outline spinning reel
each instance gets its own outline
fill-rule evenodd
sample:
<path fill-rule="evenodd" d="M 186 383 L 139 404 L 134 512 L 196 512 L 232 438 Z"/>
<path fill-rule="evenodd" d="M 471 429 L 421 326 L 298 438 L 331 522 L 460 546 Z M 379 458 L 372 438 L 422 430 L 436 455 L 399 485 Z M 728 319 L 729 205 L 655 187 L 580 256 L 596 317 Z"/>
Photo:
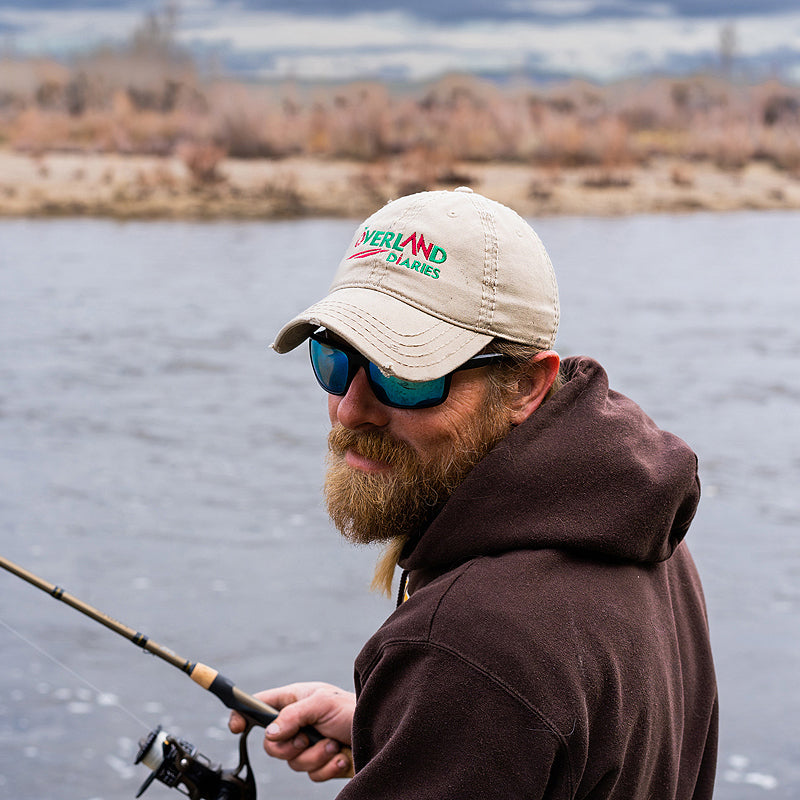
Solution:
<path fill-rule="evenodd" d="M 239 743 L 239 765 L 233 769 L 226 769 L 214 764 L 191 743 L 183 739 L 169 735 L 159 725 L 140 741 L 140 748 L 135 760 L 136 764 L 142 763 L 153 771 L 140 787 L 136 797 L 140 797 L 155 779 L 176 790 L 193 800 L 256 800 L 256 786 L 248 755 L 246 740 L 250 727 L 241 735 Z"/>

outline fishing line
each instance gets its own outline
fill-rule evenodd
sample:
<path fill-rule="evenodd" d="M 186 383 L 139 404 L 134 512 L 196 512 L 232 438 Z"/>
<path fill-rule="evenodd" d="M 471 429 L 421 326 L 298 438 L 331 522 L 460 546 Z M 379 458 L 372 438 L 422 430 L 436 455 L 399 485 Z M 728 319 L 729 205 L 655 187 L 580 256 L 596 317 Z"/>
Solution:
<path fill-rule="evenodd" d="M 150 724 L 142 720 L 129 709 L 120 703 L 116 696 L 103 691 L 60 660 L 29 639 L 2 619 L 0 617 L 0 624 L 17 637 L 36 651 L 47 658 L 55 664 L 90 688 L 96 693 L 98 697 L 113 697 L 115 701 L 108 703 L 108 705 L 117 707 L 145 729 L 149 728 Z"/>
<path fill-rule="evenodd" d="M 42 590 L 55 599 L 68 605 L 125 638 L 137 647 L 156 656 L 182 671 L 196 683 L 216 696 L 229 708 L 243 715 L 250 723 L 266 727 L 278 716 L 278 710 L 240 689 L 229 679 L 208 665 L 183 658 L 171 650 L 159 644 L 143 633 L 122 623 L 67 592 L 61 587 L 47 581 L 0 555 L 0 567 Z M 308 725 L 300 729 L 313 744 L 324 737 L 316 730 Z"/>
<path fill-rule="evenodd" d="M 239 739 L 239 765 L 230 771 L 215 766 L 191 744 L 166 734 L 159 726 L 140 742 L 140 748 L 135 763 L 143 763 L 153 771 L 140 788 L 138 798 L 155 779 L 176 789 L 179 785 L 187 789 L 182 793 L 194 800 L 209 798 L 213 800 L 255 800 L 255 782 L 249 762 L 246 741 L 248 733 L 254 725 L 266 727 L 279 715 L 278 710 L 240 689 L 229 679 L 208 665 L 188 660 L 150 639 L 147 635 L 118 621 L 46 580 L 0 556 L 0 567 L 22 579 L 123 637 L 145 652 L 152 654 L 179 669 L 196 683 L 214 695 L 229 708 L 244 716 L 247 724 Z M 102 691 L 0 618 L 0 624 L 24 642 L 87 685 L 101 697 Z M 300 729 L 311 745 L 325 738 L 314 727 L 305 726 Z M 116 701 L 116 705 L 143 727 L 148 726 L 132 712 Z M 349 746 L 340 745 L 340 752 L 352 755 Z"/>

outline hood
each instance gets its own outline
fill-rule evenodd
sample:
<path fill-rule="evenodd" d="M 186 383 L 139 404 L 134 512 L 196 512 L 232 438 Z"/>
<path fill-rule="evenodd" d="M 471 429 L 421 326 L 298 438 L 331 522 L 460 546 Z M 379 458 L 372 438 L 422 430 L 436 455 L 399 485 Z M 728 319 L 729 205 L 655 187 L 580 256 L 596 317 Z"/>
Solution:
<path fill-rule="evenodd" d="M 700 497 L 696 454 L 679 438 L 658 428 L 639 406 L 626 397 L 609 389 L 607 374 L 595 360 L 581 357 L 564 360 L 565 385 L 502 441 L 469 473 L 422 536 L 407 548 L 399 564 L 405 569 L 440 569 L 483 555 L 494 555 L 513 549 L 555 548 L 593 556 L 647 563 L 667 560 L 685 535 Z"/>

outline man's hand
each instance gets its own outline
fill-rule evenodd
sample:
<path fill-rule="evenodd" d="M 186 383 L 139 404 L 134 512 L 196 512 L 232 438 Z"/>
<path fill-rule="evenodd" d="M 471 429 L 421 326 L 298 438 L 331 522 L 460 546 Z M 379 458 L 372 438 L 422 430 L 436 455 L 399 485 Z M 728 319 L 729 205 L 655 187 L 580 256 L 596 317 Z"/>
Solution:
<path fill-rule="evenodd" d="M 307 772 L 311 780 L 318 782 L 334 778 L 353 777 L 352 755 L 348 749 L 342 749 L 341 745 L 352 745 L 352 724 L 355 705 L 355 695 L 327 683 L 307 682 L 293 684 L 256 693 L 255 697 L 280 710 L 279 716 L 265 730 L 264 749 L 271 756 L 285 760 L 293 770 Z M 311 746 L 305 734 L 299 732 L 301 727 L 311 725 L 327 738 Z M 245 719 L 234 711 L 230 716 L 229 727 L 233 733 L 241 733 L 245 727 Z"/>

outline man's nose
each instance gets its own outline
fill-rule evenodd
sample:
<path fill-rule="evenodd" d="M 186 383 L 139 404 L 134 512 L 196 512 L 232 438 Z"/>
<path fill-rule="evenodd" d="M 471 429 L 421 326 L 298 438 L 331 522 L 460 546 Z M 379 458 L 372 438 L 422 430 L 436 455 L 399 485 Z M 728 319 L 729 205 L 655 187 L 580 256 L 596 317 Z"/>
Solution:
<path fill-rule="evenodd" d="M 344 396 L 335 398 L 338 403 L 335 410 L 335 414 L 337 421 L 347 428 L 354 430 L 364 429 L 372 427 L 383 427 L 389 423 L 391 416 L 391 408 L 381 403 L 374 394 L 367 380 L 365 371 L 363 367 L 358 370 Z"/>

